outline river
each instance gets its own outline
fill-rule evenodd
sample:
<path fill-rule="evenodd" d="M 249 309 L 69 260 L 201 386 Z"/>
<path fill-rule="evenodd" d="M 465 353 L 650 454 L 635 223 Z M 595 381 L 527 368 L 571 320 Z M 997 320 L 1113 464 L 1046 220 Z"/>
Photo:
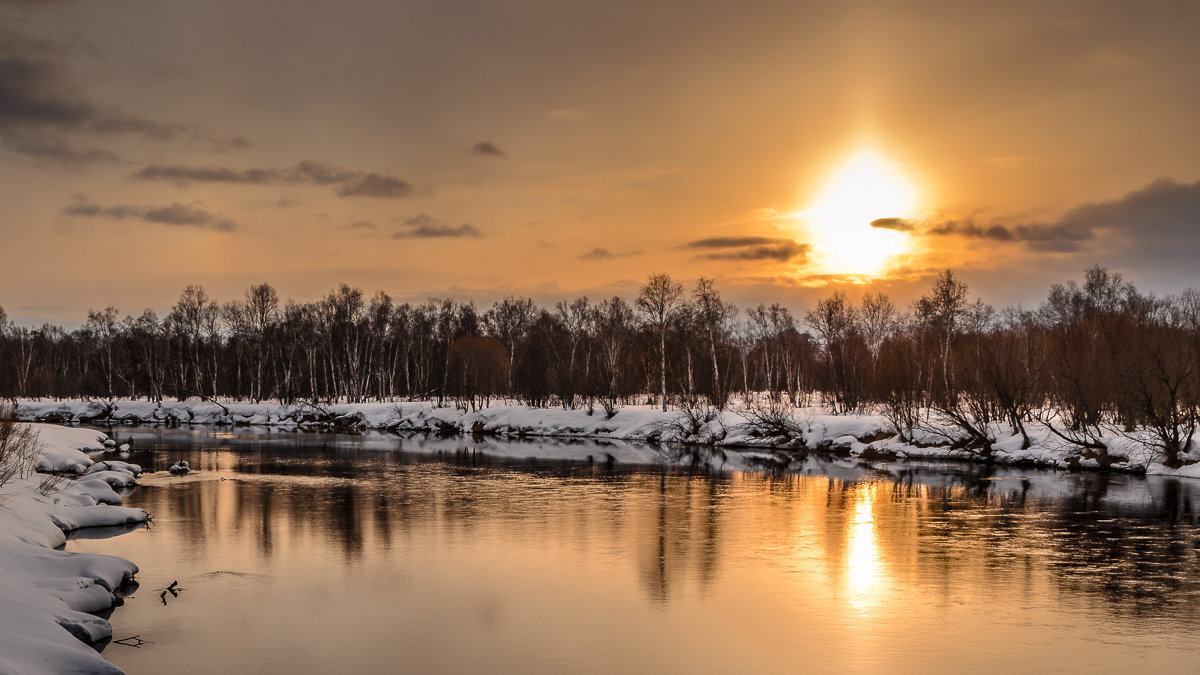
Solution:
<path fill-rule="evenodd" d="M 117 437 L 134 439 L 133 461 L 150 470 L 124 502 L 152 513 L 151 526 L 115 536 L 101 532 L 68 542 L 67 550 L 118 554 L 140 565 L 140 588 L 112 616 L 115 638 L 140 637 L 142 647 L 110 643 L 102 654 L 129 673 L 549 673 L 686 672 L 690 673 L 1031 671 L 1180 672 L 1200 664 L 1200 531 L 1195 510 L 1200 481 L 1008 469 L 949 463 L 860 464 L 846 459 L 810 460 L 785 471 L 704 470 L 605 461 L 613 446 L 601 444 L 305 433 L 261 430 L 116 429 Z M 165 469 L 180 458 L 194 468 L 186 477 L 170 476 Z"/>

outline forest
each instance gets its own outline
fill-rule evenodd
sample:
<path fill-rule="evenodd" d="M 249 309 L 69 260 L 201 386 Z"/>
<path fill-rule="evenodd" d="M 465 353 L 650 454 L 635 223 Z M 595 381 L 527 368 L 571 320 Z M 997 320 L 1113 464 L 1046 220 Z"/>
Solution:
<path fill-rule="evenodd" d="M 714 281 L 703 277 L 689 287 L 665 274 L 650 274 L 636 298 L 576 299 L 541 308 L 530 298 L 508 297 L 484 309 L 449 298 L 397 304 L 387 294 L 341 285 L 316 302 L 282 302 L 270 284 L 253 285 L 240 299 L 220 303 L 199 286 L 188 286 L 164 317 L 151 310 L 123 317 L 115 306 L 91 311 L 77 331 L 51 325 L 34 328 L 13 324 L 0 307 L 0 396 L 11 398 L 227 399 L 289 403 L 421 400 L 478 408 L 503 398 L 534 406 L 598 409 L 610 416 L 627 403 L 650 403 L 696 415 L 741 401 L 762 426 L 785 425 L 793 408 L 818 404 L 835 413 L 877 412 L 887 417 L 903 441 L 922 425 L 946 431 L 946 441 L 987 456 L 994 441 L 990 426 L 1001 422 L 1028 441 L 1027 426 L 1036 422 L 1086 452 L 1105 456 L 1104 430 L 1149 433 L 1169 466 L 1190 448 L 1200 416 L 1200 293 L 1193 289 L 1163 299 L 1141 292 L 1121 275 L 1096 265 L 1081 280 L 1053 285 L 1038 308 L 996 308 L 970 297 L 967 286 L 952 269 L 939 274 L 922 297 L 899 308 L 885 294 L 866 293 L 857 304 L 836 290 L 799 316 L 778 303 L 740 310 L 724 300 Z"/>

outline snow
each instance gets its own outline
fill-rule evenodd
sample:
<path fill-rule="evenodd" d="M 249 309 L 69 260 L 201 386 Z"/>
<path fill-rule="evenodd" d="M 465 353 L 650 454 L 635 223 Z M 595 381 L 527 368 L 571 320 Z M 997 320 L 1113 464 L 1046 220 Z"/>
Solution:
<path fill-rule="evenodd" d="M 777 449 L 824 448 L 852 456 L 879 454 L 900 458 L 943 459 L 979 459 L 968 451 L 951 448 L 948 439 L 958 437 L 954 431 L 931 422 L 912 432 L 913 443 L 900 442 L 886 418 L 877 414 L 833 414 L 819 407 L 793 408 L 789 422 L 793 433 L 783 436 L 764 436 L 747 424 L 747 409 L 736 405 L 720 413 L 700 411 L 694 421 L 679 410 L 661 411 L 658 407 L 643 405 L 623 406 L 611 419 L 600 409 L 533 408 L 505 401 L 474 411 L 452 405 L 440 407 L 429 401 L 283 405 L 279 404 L 189 399 L 181 401 L 75 401 L 17 400 L 17 415 L 26 421 L 100 422 L 111 424 L 249 425 L 287 428 L 366 429 L 436 433 L 475 433 L 505 437 L 594 438 L 631 443 L 662 442 L 715 446 L 727 450 L 753 448 Z M 1001 423 L 988 427 L 994 441 L 992 461 L 1001 464 L 1032 464 L 1061 468 L 1098 468 L 1100 463 L 1034 422 L 1027 426 L 1030 443 Z M 1112 456 L 1125 457 L 1110 468 L 1200 478 L 1200 468 L 1167 469 L 1143 439 L 1114 431 L 1101 438 Z M 77 431 L 82 435 L 70 441 L 88 452 L 105 451 L 92 432 Z M 1200 447 L 1182 460 L 1200 460 Z M 61 458 L 60 465 L 70 465 L 70 458 Z M 79 452 L 72 459 L 86 461 Z"/>
<path fill-rule="evenodd" d="M 85 429 L 72 428 L 48 424 L 38 424 L 37 428 L 39 441 L 38 451 L 41 456 L 38 467 L 39 471 L 82 473 L 93 463 L 88 453 L 101 453 L 108 450 L 104 442 L 108 440 L 104 433 Z"/>
<path fill-rule="evenodd" d="M 112 637 L 110 623 L 94 614 L 118 604 L 114 591 L 136 574 L 137 568 L 132 562 L 112 556 L 57 551 L 66 541 L 66 533 L 83 528 L 114 526 L 145 522 L 147 517 L 142 510 L 116 506 L 120 501 L 111 484 L 129 485 L 140 468 L 119 461 L 95 472 L 88 452 L 104 452 L 106 436 L 97 432 L 36 423 L 40 469 L 85 474 L 80 480 L 64 480 L 41 494 L 38 488 L 46 477 L 42 475 L 19 477 L 0 488 L 0 672 L 18 674 L 77 672 L 101 673 L 120 672 L 87 644 Z"/>

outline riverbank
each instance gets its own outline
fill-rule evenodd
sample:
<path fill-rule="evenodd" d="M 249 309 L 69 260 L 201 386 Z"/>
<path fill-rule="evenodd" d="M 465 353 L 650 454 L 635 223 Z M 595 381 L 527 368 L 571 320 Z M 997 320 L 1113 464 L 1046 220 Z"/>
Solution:
<path fill-rule="evenodd" d="M 122 603 L 117 589 L 132 581 L 139 568 L 131 562 L 114 556 L 59 551 L 70 532 L 84 528 L 129 525 L 147 521 L 143 510 L 119 506 L 121 499 L 113 489 L 132 485 L 141 468 L 118 461 L 95 463 L 90 455 L 105 453 L 107 436 L 94 431 L 33 423 L 32 430 L 38 434 L 35 459 L 38 471 L 53 471 L 79 475 L 77 479 L 57 480 L 55 476 L 41 473 L 14 477 L 0 488 L 0 672 L 8 674 L 43 674 L 71 672 L 120 673 L 90 645 L 113 637 L 110 623 L 96 614 Z"/>
<path fill-rule="evenodd" d="M 911 443 L 900 440 L 885 416 L 873 414 L 836 415 L 818 407 L 770 411 L 733 406 L 725 411 L 662 411 L 654 406 L 625 406 L 609 418 L 602 409 L 533 408 L 513 403 L 498 403 L 475 411 L 452 405 L 438 407 L 432 402 L 388 402 L 329 405 L 260 403 L 190 399 L 182 401 L 82 401 L 18 400 L 15 413 L 24 421 L 111 426 L 144 424 L 218 426 L 259 426 L 307 429 L 373 429 L 386 431 L 531 437 L 586 438 L 655 443 L 662 442 L 763 454 L 813 450 L 854 457 L 897 459 L 953 459 L 1068 469 L 1103 469 L 1200 478 L 1200 447 L 1182 455 L 1185 467 L 1165 467 L 1147 435 L 1137 432 L 1126 434 L 1112 429 L 1100 439 L 1107 448 L 1107 457 L 1071 444 L 1036 422 L 1026 425 L 1029 442 L 1002 423 L 993 423 L 987 430 L 993 440 L 990 456 L 956 447 L 954 430 L 926 424 L 913 432 Z"/>

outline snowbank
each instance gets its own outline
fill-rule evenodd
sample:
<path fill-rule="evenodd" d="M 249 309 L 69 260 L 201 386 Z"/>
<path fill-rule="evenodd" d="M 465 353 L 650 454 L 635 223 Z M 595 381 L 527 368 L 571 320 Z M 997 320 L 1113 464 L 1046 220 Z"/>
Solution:
<path fill-rule="evenodd" d="M 112 637 L 111 624 L 94 614 L 121 603 L 114 591 L 134 577 L 138 569 L 132 562 L 111 556 L 57 551 L 66 541 L 66 533 L 81 528 L 123 525 L 147 521 L 142 510 L 115 506 L 121 501 L 110 486 L 131 484 L 140 468 L 117 461 L 100 470 L 90 471 L 94 466 L 86 452 L 104 452 L 106 437 L 96 432 L 36 423 L 40 469 L 86 474 L 79 481 L 63 480 L 56 485 L 42 482 L 48 477 L 38 474 L 13 480 L 0 488 L 0 671 L 7 674 L 80 672 L 97 673 L 119 672 L 88 644 Z"/>
<path fill-rule="evenodd" d="M 190 399 L 183 401 L 157 403 L 145 401 L 18 401 L 16 411 L 21 420 L 105 424 L 253 425 L 286 428 L 365 429 L 435 433 L 471 433 L 500 436 L 608 439 L 631 442 L 668 442 L 731 449 L 819 449 L 846 456 L 936 459 L 981 459 L 976 454 L 951 447 L 952 429 L 941 433 L 931 427 L 916 432 L 912 443 L 901 442 L 884 416 L 871 414 L 835 415 L 818 407 L 789 410 L 785 430 L 764 430 L 747 423 L 750 412 L 743 408 L 690 416 L 679 410 L 664 412 L 652 406 L 625 406 L 609 419 L 601 409 L 532 408 L 507 402 L 472 411 L 450 405 L 441 408 L 430 402 L 292 405 Z M 1002 464 L 1027 464 L 1068 469 L 1104 468 L 1200 478 L 1200 464 L 1169 470 L 1136 434 L 1131 437 L 1114 432 L 1102 439 L 1113 457 L 1104 464 L 1035 423 L 1028 424 L 1029 444 L 1003 424 L 993 424 L 989 430 L 994 441 L 991 461 Z M 1200 460 L 1200 448 L 1194 448 L 1183 462 Z"/>

